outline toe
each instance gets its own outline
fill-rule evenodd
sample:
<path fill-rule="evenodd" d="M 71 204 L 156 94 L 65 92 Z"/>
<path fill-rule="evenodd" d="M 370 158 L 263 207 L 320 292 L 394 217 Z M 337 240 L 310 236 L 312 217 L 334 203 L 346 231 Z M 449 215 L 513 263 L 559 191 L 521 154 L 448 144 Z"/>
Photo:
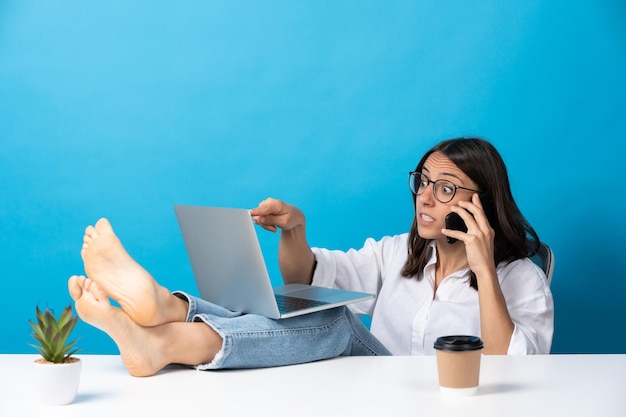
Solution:
<path fill-rule="evenodd" d="M 90 280 L 88 280 L 91 284 L 89 288 L 90 293 L 99 301 L 103 301 L 108 300 L 108 295 L 94 282 Z"/>
<path fill-rule="evenodd" d="M 83 289 L 82 286 L 82 282 L 81 277 L 84 281 L 84 277 L 74 275 L 69 278 L 68 283 L 68 289 L 72 299 L 77 300 L 82 296 Z"/>
<path fill-rule="evenodd" d="M 92 240 L 96 238 L 97 236 L 97 232 L 95 227 L 90 225 L 85 229 L 84 238 L 83 237 L 84 242 L 87 242 Z"/>
<path fill-rule="evenodd" d="M 112 231 L 112 227 L 108 219 L 104 218 L 100 218 L 96 223 L 95 226 L 96 232 L 101 231 L 110 232 Z"/>

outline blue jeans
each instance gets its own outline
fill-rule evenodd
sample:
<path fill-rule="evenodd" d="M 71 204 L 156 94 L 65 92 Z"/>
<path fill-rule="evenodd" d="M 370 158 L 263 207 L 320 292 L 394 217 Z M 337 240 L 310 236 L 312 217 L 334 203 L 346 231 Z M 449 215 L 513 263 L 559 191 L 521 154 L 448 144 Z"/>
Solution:
<path fill-rule="evenodd" d="M 222 349 L 211 363 L 198 365 L 198 369 L 221 369 L 274 367 L 316 361 L 341 356 L 392 355 L 367 329 L 355 315 L 346 307 L 340 307 L 290 318 L 277 320 L 256 315 L 234 312 L 199 298 L 177 291 L 175 295 L 189 302 L 187 322 L 203 322 L 212 327 L 223 339 Z"/>

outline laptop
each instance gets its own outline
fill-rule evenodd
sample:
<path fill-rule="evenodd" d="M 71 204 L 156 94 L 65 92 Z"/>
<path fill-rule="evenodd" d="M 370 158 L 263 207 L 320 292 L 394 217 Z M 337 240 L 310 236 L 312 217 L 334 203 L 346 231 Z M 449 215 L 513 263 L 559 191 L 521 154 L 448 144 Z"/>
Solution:
<path fill-rule="evenodd" d="M 260 315 L 275 319 L 282 319 L 349 304 L 374 298 L 373 294 L 299 284 L 289 284 L 272 288 L 270 279 L 252 218 L 247 209 L 181 205 L 175 205 L 174 208 L 197 286 L 201 298 L 234 311 Z"/>

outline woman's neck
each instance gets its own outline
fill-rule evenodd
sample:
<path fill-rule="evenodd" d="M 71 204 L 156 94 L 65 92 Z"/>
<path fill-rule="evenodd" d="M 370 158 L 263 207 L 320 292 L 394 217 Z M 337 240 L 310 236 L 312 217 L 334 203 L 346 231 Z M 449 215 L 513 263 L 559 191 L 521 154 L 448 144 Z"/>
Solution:
<path fill-rule="evenodd" d="M 468 266 L 468 263 L 464 246 L 462 242 L 458 242 L 454 244 L 449 244 L 444 240 L 443 242 L 439 241 L 436 243 L 437 249 L 436 279 L 437 285 L 446 277 L 455 272 Z"/>

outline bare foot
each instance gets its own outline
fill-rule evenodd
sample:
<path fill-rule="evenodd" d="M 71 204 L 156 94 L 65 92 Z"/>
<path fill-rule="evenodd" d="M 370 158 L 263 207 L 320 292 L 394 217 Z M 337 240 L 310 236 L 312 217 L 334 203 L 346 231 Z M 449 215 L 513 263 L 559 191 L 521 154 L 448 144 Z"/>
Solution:
<path fill-rule="evenodd" d="M 71 296 L 75 302 L 76 310 L 80 318 L 87 323 L 107 333 L 115 342 L 119 348 L 122 362 L 132 376 L 148 376 L 153 375 L 168 364 L 162 354 L 161 344 L 158 328 L 144 327 L 137 324 L 119 308 L 112 306 L 106 293 L 93 281 L 82 276 L 71 276 L 68 282 L 68 288 Z"/>
<path fill-rule="evenodd" d="M 136 323 L 142 326 L 155 326 L 174 321 L 185 321 L 187 312 L 187 303 L 171 294 L 168 290 L 157 283 L 148 271 L 139 265 L 127 252 L 115 234 L 109 221 L 103 218 L 98 221 L 95 226 L 88 226 L 85 231 L 81 253 L 87 276 L 97 284 L 101 290 L 118 302 L 126 314 Z"/>

